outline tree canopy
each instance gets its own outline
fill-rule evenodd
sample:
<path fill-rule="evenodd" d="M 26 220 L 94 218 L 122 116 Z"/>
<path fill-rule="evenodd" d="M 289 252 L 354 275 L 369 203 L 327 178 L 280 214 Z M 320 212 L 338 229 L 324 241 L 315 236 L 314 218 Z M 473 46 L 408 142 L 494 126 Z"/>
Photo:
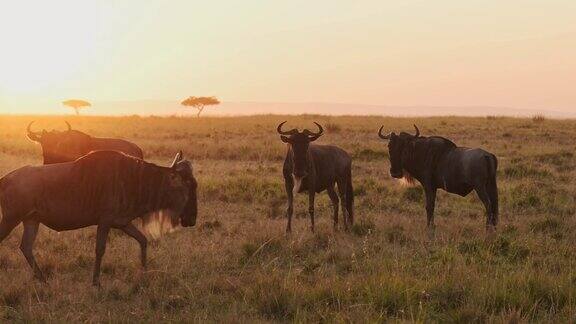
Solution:
<path fill-rule="evenodd" d="M 213 105 L 217 105 L 221 103 L 220 102 L 215 96 L 209 97 L 197 97 L 191 96 L 180 103 L 184 106 L 197 108 L 196 109 L 198 110 L 197 116 L 199 117 L 203 110 L 205 106 Z"/>
<path fill-rule="evenodd" d="M 90 107 L 91 105 L 91 103 L 87 101 L 83 100 L 75 99 L 71 99 L 63 102 L 61 103 L 66 106 L 74 109 L 76 113 L 76 115 L 79 115 L 79 111 L 81 108 Z"/>

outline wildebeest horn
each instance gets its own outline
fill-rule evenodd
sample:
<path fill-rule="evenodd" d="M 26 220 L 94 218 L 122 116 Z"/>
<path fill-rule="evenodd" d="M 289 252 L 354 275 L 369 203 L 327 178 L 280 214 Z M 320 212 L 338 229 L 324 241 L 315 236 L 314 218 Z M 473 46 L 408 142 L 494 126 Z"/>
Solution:
<path fill-rule="evenodd" d="M 323 128 L 319 123 L 315 122 L 313 123 L 316 124 L 319 129 L 320 130 L 316 133 L 312 132 L 307 129 L 306 129 L 302 132 L 308 136 L 315 137 L 317 137 L 316 138 L 321 136 L 323 133 Z"/>
<path fill-rule="evenodd" d="M 281 135 L 291 135 L 299 133 L 297 129 L 293 129 L 289 131 L 282 131 L 282 129 L 283 125 L 288 121 L 283 121 L 285 122 L 280 123 L 277 128 L 277 132 Z"/>
<path fill-rule="evenodd" d="M 70 124 L 68 123 L 70 122 L 65 121 L 66 124 L 68 128 L 68 131 L 71 131 L 72 129 Z"/>
<path fill-rule="evenodd" d="M 39 134 L 32 131 L 31 128 L 31 127 L 34 122 L 35 121 L 32 121 L 28 124 L 27 129 L 28 137 L 30 140 L 38 142 L 41 138 Z"/>
<path fill-rule="evenodd" d="M 35 121 L 31 121 L 28 125 L 27 127 L 27 131 L 29 134 L 33 134 L 32 130 L 31 132 L 31 127 L 34 122 Z"/>
<path fill-rule="evenodd" d="M 173 168 L 182 160 L 182 151 L 180 150 L 176 155 L 170 167 Z"/>
<path fill-rule="evenodd" d="M 390 139 L 390 134 L 384 135 L 383 136 L 382 131 L 384 127 L 383 124 L 379 130 L 378 134 L 381 139 Z"/>
<path fill-rule="evenodd" d="M 413 125 L 416 131 L 416 134 L 413 136 L 418 137 L 419 137 L 420 133 L 420 132 L 417 126 L 415 124 Z"/>

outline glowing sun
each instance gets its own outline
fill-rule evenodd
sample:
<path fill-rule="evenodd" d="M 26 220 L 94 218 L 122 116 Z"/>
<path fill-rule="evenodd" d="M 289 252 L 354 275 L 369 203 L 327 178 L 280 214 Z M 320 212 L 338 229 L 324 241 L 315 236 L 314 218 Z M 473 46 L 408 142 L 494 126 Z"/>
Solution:
<path fill-rule="evenodd" d="M 57 86 L 71 77 L 93 52 L 95 45 L 98 12 L 95 2 L 91 1 L 60 0 L 44 1 L 18 0 L 20 1 L 5 1 L 0 4 L 0 40 L 2 44 L 0 52 L 0 92 L 9 93 L 30 93 L 52 86 Z"/>

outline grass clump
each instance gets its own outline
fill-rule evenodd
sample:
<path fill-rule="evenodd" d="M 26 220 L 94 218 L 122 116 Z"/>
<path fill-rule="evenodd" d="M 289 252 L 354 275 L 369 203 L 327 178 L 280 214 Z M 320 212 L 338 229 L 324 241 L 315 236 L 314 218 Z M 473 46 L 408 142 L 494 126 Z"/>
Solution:
<path fill-rule="evenodd" d="M 544 114 L 537 114 L 533 116 L 532 117 L 532 121 L 535 123 L 542 123 L 547 120 Z"/>
<path fill-rule="evenodd" d="M 535 167 L 531 167 L 523 164 L 517 164 L 506 167 L 503 172 L 505 177 L 512 179 L 534 178 L 537 179 L 548 179 L 552 178 L 552 174 L 549 171 L 540 169 Z"/>
<path fill-rule="evenodd" d="M 363 219 L 355 223 L 352 227 L 352 233 L 357 236 L 363 236 L 368 235 L 374 232 L 376 228 L 376 226 L 372 220 L 367 220 Z"/>
<path fill-rule="evenodd" d="M 563 224 L 561 221 L 555 218 L 549 217 L 547 217 L 541 220 L 537 220 L 530 223 L 530 228 L 532 232 L 539 233 L 551 233 L 555 232 L 559 230 Z"/>
<path fill-rule="evenodd" d="M 339 133 L 342 131 L 342 127 L 339 125 L 335 123 L 331 122 L 327 122 L 325 125 L 326 130 L 330 133 Z"/>
<path fill-rule="evenodd" d="M 421 186 L 412 186 L 414 187 L 409 187 L 405 189 L 402 195 L 402 198 L 410 202 L 416 202 L 420 203 L 424 201 L 424 195 L 423 190 Z"/>

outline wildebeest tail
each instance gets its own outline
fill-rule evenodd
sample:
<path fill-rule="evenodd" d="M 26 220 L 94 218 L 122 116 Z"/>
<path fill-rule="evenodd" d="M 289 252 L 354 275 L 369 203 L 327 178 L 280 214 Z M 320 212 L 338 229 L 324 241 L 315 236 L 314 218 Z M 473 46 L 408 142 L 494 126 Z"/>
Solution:
<path fill-rule="evenodd" d="M 351 170 L 348 170 L 348 175 L 346 193 L 346 208 L 348 212 L 351 226 L 354 222 L 354 205 L 354 194 L 353 187 Z"/>
<path fill-rule="evenodd" d="M 488 178 L 487 189 L 491 202 L 492 208 L 492 212 L 496 215 L 498 215 L 499 206 L 498 203 L 498 192 L 496 176 L 497 176 L 498 161 L 495 155 L 491 154 L 485 156 L 487 162 L 488 172 Z"/>
<path fill-rule="evenodd" d="M 3 193 L 5 189 L 4 188 L 4 183 L 3 185 L 4 178 L 0 178 L 0 221 L 2 221 L 3 217 L 4 199 Z"/>

